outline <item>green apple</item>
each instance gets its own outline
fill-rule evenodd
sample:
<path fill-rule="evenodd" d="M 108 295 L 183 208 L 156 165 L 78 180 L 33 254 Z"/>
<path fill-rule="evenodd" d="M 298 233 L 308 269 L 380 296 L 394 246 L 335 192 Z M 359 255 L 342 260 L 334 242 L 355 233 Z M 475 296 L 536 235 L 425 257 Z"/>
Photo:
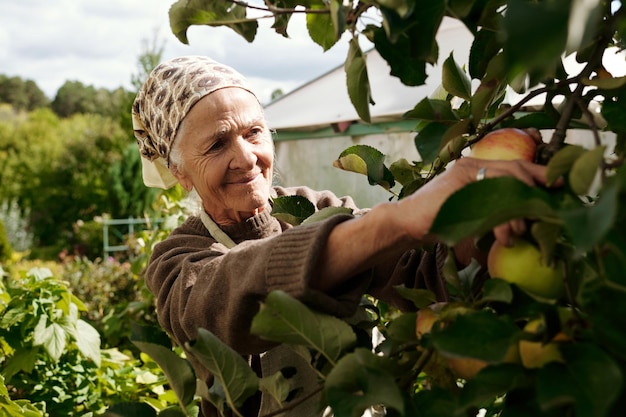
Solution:
<path fill-rule="evenodd" d="M 542 254 L 536 246 L 527 240 L 517 237 L 510 248 L 495 241 L 488 252 L 487 265 L 491 277 L 500 278 L 508 282 L 513 283 L 531 295 L 544 299 L 559 299 L 564 293 L 564 287 L 562 271 L 559 267 L 546 264 L 542 258 Z"/>
<path fill-rule="evenodd" d="M 469 156 L 474 158 L 490 160 L 512 160 L 521 159 L 530 161 L 534 161 L 538 143 L 540 142 L 539 135 L 534 136 L 521 129 L 513 128 L 504 128 L 490 132 L 472 146 L 471 151 Z"/>

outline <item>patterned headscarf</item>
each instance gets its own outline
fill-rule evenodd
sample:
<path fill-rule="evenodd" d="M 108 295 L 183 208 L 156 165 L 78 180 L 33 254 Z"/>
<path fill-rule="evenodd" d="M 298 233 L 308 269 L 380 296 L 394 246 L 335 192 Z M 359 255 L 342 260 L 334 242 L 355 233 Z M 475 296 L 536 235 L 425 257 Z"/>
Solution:
<path fill-rule="evenodd" d="M 176 180 L 168 170 L 170 151 L 179 126 L 194 104 L 207 95 L 222 88 L 233 87 L 242 88 L 254 94 L 247 80 L 234 69 L 203 56 L 183 56 L 164 62 L 155 67 L 139 91 L 132 106 L 132 119 L 134 132 L 142 158 L 144 183 L 151 187 L 169 188 L 175 184 Z"/>

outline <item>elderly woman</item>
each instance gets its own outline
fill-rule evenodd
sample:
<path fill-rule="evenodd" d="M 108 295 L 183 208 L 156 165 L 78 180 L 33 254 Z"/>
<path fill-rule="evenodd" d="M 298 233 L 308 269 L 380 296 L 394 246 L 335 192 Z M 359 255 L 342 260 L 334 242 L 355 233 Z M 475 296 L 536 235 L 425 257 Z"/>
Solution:
<path fill-rule="evenodd" d="M 545 168 L 524 161 L 498 162 L 463 158 L 447 171 L 409 197 L 399 201 L 382 203 L 363 213 L 350 198 L 339 198 L 327 191 L 315 191 L 305 187 L 284 188 L 272 185 L 274 149 L 270 129 L 266 124 L 262 107 L 245 78 L 234 70 L 207 57 L 189 56 L 174 59 L 155 67 L 138 94 L 132 109 L 135 135 L 142 155 L 144 181 L 149 186 L 170 187 L 179 182 L 186 191 L 196 190 L 203 207 L 199 215 L 190 217 L 165 240 L 156 246 L 146 272 L 146 283 L 156 297 L 159 323 L 182 346 L 196 337 L 198 328 L 208 329 L 236 351 L 248 356 L 252 367 L 259 373 L 268 375 L 278 367 L 294 364 L 301 371 L 293 381 L 311 392 L 311 376 L 296 355 L 250 334 L 251 321 L 265 297 L 273 290 L 281 290 L 317 310 L 344 318 L 354 312 L 363 294 L 368 293 L 401 307 L 410 307 L 391 288 L 396 285 L 430 289 L 443 301 L 447 296 L 440 272 L 447 250 L 438 244 L 431 252 L 420 249 L 425 243 L 434 243 L 428 232 L 440 206 L 450 194 L 476 179 L 479 171 L 489 176 L 512 175 L 529 184 L 545 184 Z M 354 215 L 336 215 L 326 220 L 308 225 L 293 227 L 272 217 L 272 197 L 298 194 L 309 199 L 319 209 L 330 206 L 350 207 Z M 264 414 L 276 408 L 268 398 L 252 398 L 245 407 L 245 416 Z M 312 399 L 291 410 L 289 415 L 304 417 L 314 415 L 316 402 Z M 495 232 L 498 239 L 506 243 L 520 223 L 511 223 L 497 228 Z M 198 377 L 211 385 L 211 374 L 190 356 Z M 202 402 L 202 412 L 207 416 L 217 414 L 208 402 Z M 472 247 L 463 253 L 470 259 Z"/>

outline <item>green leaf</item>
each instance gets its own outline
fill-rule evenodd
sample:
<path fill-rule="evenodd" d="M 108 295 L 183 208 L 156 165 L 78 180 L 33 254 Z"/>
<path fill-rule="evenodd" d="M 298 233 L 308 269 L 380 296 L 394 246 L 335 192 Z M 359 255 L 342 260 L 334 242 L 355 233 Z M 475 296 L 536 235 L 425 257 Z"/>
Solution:
<path fill-rule="evenodd" d="M 575 193 L 579 195 L 586 195 L 590 190 L 591 186 L 595 179 L 604 157 L 605 146 L 600 146 L 586 152 L 576 159 L 572 166 L 571 170 L 568 177 L 570 186 Z"/>
<path fill-rule="evenodd" d="M 471 98 L 470 102 L 471 110 L 471 114 L 474 121 L 474 125 L 478 125 L 483 119 L 487 117 L 487 111 L 494 97 L 499 85 L 496 80 L 482 80 L 482 81 Z"/>
<path fill-rule="evenodd" d="M 247 8 L 243 6 L 226 2 L 207 0 L 179 0 L 170 7 L 169 14 L 170 25 L 173 33 L 182 43 L 188 44 L 187 31 L 190 26 L 194 25 L 227 26 L 240 35 L 249 42 L 253 41 L 256 35 L 258 24 L 256 19 L 246 19 Z"/>
<path fill-rule="evenodd" d="M 396 47 L 401 54 L 405 55 L 405 59 L 417 58 L 433 64 L 437 61 L 437 46 L 433 43 L 438 26 L 442 17 L 441 13 L 445 7 L 441 1 L 431 1 L 427 4 L 422 2 L 419 8 L 412 7 L 409 13 L 402 16 L 395 10 L 383 6 L 379 7 L 382 21 L 381 31 L 370 38 L 384 58 L 383 51 L 387 53 L 389 47 Z M 393 75 L 395 59 L 389 60 L 385 58 L 391 65 Z"/>
<path fill-rule="evenodd" d="M 394 288 L 402 297 L 412 301 L 415 306 L 419 309 L 424 308 L 428 306 L 437 301 L 437 297 L 432 291 L 424 289 L 416 288 L 408 288 L 404 286 L 394 286 Z"/>
<path fill-rule="evenodd" d="M 197 340 L 187 343 L 187 348 L 214 376 L 220 383 L 223 390 L 227 402 L 231 407 L 235 409 L 243 404 L 245 400 L 255 393 L 259 387 L 259 379 L 257 376 L 240 354 L 225 344 L 212 333 L 205 329 L 199 328 Z"/>
<path fill-rule="evenodd" d="M 356 335 L 349 325 L 336 317 L 313 311 L 305 305 L 282 291 L 272 291 L 262 305 L 258 314 L 254 317 L 251 328 L 252 333 L 270 341 L 305 346 L 318 351 L 333 364 L 345 350 L 356 342 Z"/>
<path fill-rule="evenodd" d="M 287 397 L 290 391 L 290 383 L 283 375 L 280 371 L 279 371 L 274 374 L 266 377 L 261 378 L 259 381 L 259 386 L 262 391 L 269 394 L 278 404 L 281 404 Z"/>
<path fill-rule="evenodd" d="M 400 18 L 404 18 L 408 15 L 414 10 L 415 4 L 415 0 L 378 0 L 377 3 L 378 4 L 397 13 Z"/>
<path fill-rule="evenodd" d="M 7 357 L 2 367 L 2 375 L 6 380 L 10 380 L 14 375 L 21 371 L 27 373 L 31 373 L 39 357 L 39 347 L 34 347 L 32 348 L 22 348 L 18 350 L 11 356 Z"/>
<path fill-rule="evenodd" d="M 391 67 L 391 75 L 399 78 L 402 83 L 409 86 L 416 86 L 423 85 L 427 79 L 426 64 L 436 64 L 438 57 L 438 47 L 436 36 L 445 12 L 446 2 L 442 0 L 420 2 L 418 7 L 414 7 L 409 15 L 401 17 L 395 11 L 384 7 L 380 7 L 383 20 L 381 28 L 375 28 L 371 24 L 365 32 L 368 37 L 374 44 L 376 49 L 383 58 Z"/>
<path fill-rule="evenodd" d="M 429 123 L 417 133 L 414 139 L 415 145 L 424 163 L 432 163 L 437 157 L 441 148 L 442 139 L 450 126 L 440 123 Z"/>
<path fill-rule="evenodd" d="M 469 236 L 480 236 L 502 223 L 517 218 L 556 219 L 549 194 L 544 190 L 537 187 L 531 187 L 512 177 L 497 177 L 471 183 L 454 193 L 444 202 L 433 223 L 430 232 L 439 237 L 442 241 L 451 246 Z"/>
<path fill-rule="evenodd" d="M 361 49 L 356 38 L 350 39 L 348 55 L 345 62 L 345 67 L 348 93 L 351 101 L 360 118 L 367 123 L 371 122 L 369 105 L 374 103 L 372 98 L 366 64 L 366 58 Z"/>
<path fill-rule="evenodd" d="M 563 225 L 567 234 L 578 251 L 583 253 L 589 250 L 602 239 L 613 226 L 618 211 L 617 190 L 611 187 L 606 189 L 601 197 L 593 206 L 587 207 L 579 207 L 571 209 L 566 209 L 559 212 L 559 216 L 563 221 Z"/>
<path fill-rule="evenodd" d="M 312 202 L 303 196 L 294 195 L 292 196 L 280 196 L 273 199 L 272 216 L 273 216 L 282 221 L 295 226 L 301 224 L 306 219 L 315 213 L 315 207 Z"/>
<path fill-rule="evenodd" d="M 417 180 L 419 181 L 423 180 L 422 176 L 423 162 L 417 162 L 413 164 L 404 158 L 400 158 L 389 166 L 389 170 L 390 170 L 395 180 L 404 186 L 408 185 L 412 183 Z"/>
<path fill-rule="evenodd" d="M 554 154 L 547 165 L 547 178 L 548 184 L 552 184 L 561 177 L 566 175 L 571 169 L 574 163 L 586 150 L 582 146 L 576 145 L 567 145 Z"/>
<path fill-rule="evenodd" d="M 438 386 L 431 387 L 433 388 L 421 390 L 414 395 L 412 399 L 412 413 L 406 415 L 425 417 L 448 417 L 452 416 L 463 415 L 460 411 L 458 405 L 458 400 L 452 390 L 445 389 Z"/>
<path fill-rule="evenodd" d="M 442 79 L 443 87 L 451 94 L 469 101 L 471 97 L 471 83 L 469 78 L 463 70 L 454 60 L 453 53 L 450 53 L 449 57 L 443 62 Z"/>
<path fill-rule="evenodd" d="M 376 49 L 381 56 L 391 67 L 390 75 L 398 78 L 404 84 L 410 86 L 419 86 L 425 84 L 427 77 L 426 66 L 428 59 L 417 54 L 409 54 L 410 43 L 405 37 L 401 37 L 393 43 L 387 36 L 384 29 L 371 26 L 368 29 L 369 33 L 368 38 L 374 42 Z M 429 55 L 432 55 L 432 49 L 429 49 Z M 433 47 L 432 43 L 429 47 Z"/>
<path fill-rule="evenodd" d="M 425 98 L 416 104 L 414 108 L 403 115 L 403 119 L 412 119 L 450 123 L 454 123 L 458 121 L 458 118 L 455 114 L 449 101 L 438 99 Z"/>
<path fill-rule="evenodd" d="M 76 324 L 76 331 L 73 335 L 76 341 L 77 346 L 81 353 L 87 358 L 91 359 L 99 368 L 101 361 L 100 346 L 101 342 L 100 335 L 96 329 L 82 319 L 79 319 Z"/>
<path fill-rule="evenodd" d="M 509 0 L 506 13 L 504 15 L 504 26 L 506 34 L 504 50 L 509 63 L 521 68 L 526 72 L 540 68 L 548 68 L 559 60 L 565 49 L 568 34 L 569 2 L 565 1 L 535 2 L 530 2 L 523 0 Z"/>
<path fill-rule="evenodd" d="M 484 27 L 480 29 L 475 36 L 470 49 L 470 53 L 468 65 L 470 76 L 475 79 L 483 79 L 488 71 L 488 66 L 496 65 L 499 67 L 503 67 L 501 58 L 494 59 L 502 46 L 497 32 L 489 28 Z M 499 80 L 503 80 L 506 71 L 497 71 L 503 75 L 494 77 Z M 495 79 L 492 75 L 486 79 Z"/>
<path fill-rule="evenodd" d="M 60 324 L 54 323 L 47 324 L 47 315 L 42 315 L 33 332 L 33 346 L 43 346 L 48 354 L 54 362 L 58 361 L 63 353 L 67 342 L 67 334 Z"/>
<path fill-rule="evenodd" d="M 510 347 L 520 332 L 519 328 L 509 319 L 497 315 L 486 310 L 458 314 L 453 321 L 443 328 L 434 328 L 432 334 L 432 342 L 437 350 L 450 356 L 474 358 L 496 363 L 504 359 Z"/>
<path fill-rule="evenodd" d="M 554 259 L 554 253 L 557 241 L 561 238 L 562 232 L 562 225 L 539 221 L 533 221 L 530 231 L 533 238 L 540 248 L 542 259 Z"/>
<path fill-rule="evenodd" d="M 413 312 L 411 313 L 404 313 L 400 315 L 392 321 L 389 324 L 387 328 L 386 339 L 399 343 L 416 342 L 416 325 L 417 313 Z"/>
<path fill-rule="evenodd" d="M 131 326 L 131 341 L 137 341 L 159 345 L 165 347 L 170 350 L 172 349 L 172 342 L 167 333 L 157 326 L 146 326 L 133 322 Z"/>
<path fill-rule="evenodd" d="M 313 41 L 322 47 L 324 51 L 328 50 L 338 42 L 340 33 L 336 30 L 338 29 L 334 24 L 334 20 L 330 13 L 306 13 L 306 23 L 309 35 Z M 311 5 L 311 9 L 316 10 L 327 10 L 327 6 L 324 4 Z"/>
<path fill-rule="evenodd" d="M 387 408 L 397 410 L 402 416 L 404 411 L 403 395 L 395 381 L 394 376 L 388 372 L 394 368 L 393 362 L 387 358 L 376 355 L 367 349 L 360 348 L 342 358 L 328 376 L 325 383 L 325 394 L 329 404 L 333 410 L 334 415 L 341 416 L 361 416 L 369 406 L 383 405 Z"/>
<path fill-rule="evenodd" d="M 181 404 L 186 405 L 192 402 L 195 394 L 196 384 L 196 380 L 195 375 L 188 361 L 177 354 L 165 343 L 161 343 L 163 333 L 159 331 L 149 332 L 150 327 L 134 325 L 132 331 L 131 342 L 155 361 L 163 371 L 167 378 L 169 383 Z"/>
<path fill-rule="evenodd" d="M 516 388 L 525 380 L 523 367 L 513 364 L 497 364 L 499 365 L 489 366 L 481 370 L 476 376 L 465 383 L 460 395 L 460 404 L 465 408 L 482 406 L 485 402 L 512 391 Z"/>
<path fill-rule="evenodd" d="M 8 310 L 6 310 L 2 316 L 2 320 L 0 322 L 0 328 L 7 329 L 17 324 L 22 322 L 26 319 L 27 315 L 27 311 L 26 311 L 24 306 L 18 306 L 12 307 Z"/>
<path fill-rule="evenodd" d="M 339 21 L 343 21 L 343 19 L 333 19 L 332 13 L 307 13 L 306 18 L 306 26 L 309 32 L 309 35 L 313 41 L 320 46 L 325 52 L 334 46 L 337 42 L 343 30 L 339 31 L 339 29 L 336 25 Z M 311 5 L 311 10 L 328 10 L 327 4 L 315 4 Z M 335 10 L 335 13 L 339 13 L 341 8 L 336 7 L 337 2 L 335 0 L 331 2 L 335 7 L 331 7 Z"/>
<path fill-rule="evenodd" d="M 584 309 L 590 313 L 587 316 L 592 330 L 596 339 L 602 345 L 622 359 L 626 359 L 626 334 L 623 330 L 626 325 L 626 294 L 622 291 L 617 291 L 613 288 L 594 282 L 583 287 L 581 298 L 582 298 Z"/>
<path fill-rule="evenodd" d="M 565 364 L 555 364 L 541 368 L 537 376 L 537 400 L 543 410 L 549 410 L 567 404 L 573 404 L 576 416 L 585 417 L 597 417 L 606 416 L 614 402 L 622 392 L 624 380 L 624 376 L 620 367 L 608 354 L 595 344 L 582 343 L 565 344 L 561 347 L 565 360 Z"/>
<path fill-rule="evenodd" d="M 493 278 L 486 281 L 483 286 L 483 293 L 481 299 L 485 301 L 500 302 L 504 303 L 509 304 L 513 301 L 513 291 L 510 284 L 502 279 L 497 278 Z"/>
<path fill-rule="evenodd" d="M 346 149 L 341 153 L 336 161 L 334 161 L 333 166 L 344 170 L 367 175 L 369 184 L 372 185 L 379 185 L 388 190 L 395 185 L 395 181 L 391 172 L 384 163 L 385 155 L 373 147 L 366 145 L 355 145 Z"/>
<path fill-rule="evenodd" d="M 325 220 L 333 216 L 340 214 L 352 214 L 353 210 L 349 208 L 345 207 L 325 207 L 315 213 L 306 219 L 301 223 L 302 225 L 309 224 Z"/>

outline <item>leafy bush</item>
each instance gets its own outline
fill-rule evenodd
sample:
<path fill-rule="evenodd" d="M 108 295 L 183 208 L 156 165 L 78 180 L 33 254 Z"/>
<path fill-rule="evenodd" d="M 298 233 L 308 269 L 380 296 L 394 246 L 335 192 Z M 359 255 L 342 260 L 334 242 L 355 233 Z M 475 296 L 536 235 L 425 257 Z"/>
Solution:
<path fill-rule="evenodd" d="M 0 333 L 0 344 L 3 354 L 0 364 L 0 371 L 5 381 L 10 400 L 17 404 L 12 407 L 29 403 L 33 405 L 40 414 L 31 415 L 63 416 L 87 416 L 103 412 L 109 405 L 124 402 L 150 403 L 152 407 L 159 409 L 167 407 L 175 397 L 166 386 L 167 381 L 159 367 L 145 355 L 139 361 L 131 351 L 122 351 L 115 347 L 101 349 L 100 336 L 94 327 L 81 318 L 81 313 L 86 314 L 87 308 L 72 292 L 65 282 L 55 279 L 50 270 L 45 268 L 34 268 L 27 272 L 19 271 L 19 278 L 10 278 L 9 283 L 1 288 Z"/>
<path fill-rule="evenodd" d="M 83 257 L 76 257 L 67 261 L 63 266 L 63 275 L 67 280 L 74 293 L 83 300 L 86 307 L 85 315 L 86 319 L 95 326 L 103 338 L 103 345 L 107 347 L 117 347 L 121 349 L 135 349 L 130 343 L 131 326 L 132 322 L 140 323 L 145 325 L 156 324 L 156 315 L 154 311 L 153 296 L 145 287 L 143 279 L 131 270 L 132 265 L 128 262 L 120 262 L 112 258 L 92 261 Z"/>
<path fill-rule="evenodd" d="M 3 222 L 0 218 L 0 261 L 4 261 L 9 260 L 11 256 L 13 251 L 11 244 L 8 239 L 8 237 Z"/>
<path fill-rule="evenodd" d="M 77 220 L 72 226 L 72 233 L 67 242 L 68 248 L 65 248 L 65 252 L 70 255 L 85 257 L 92 260 L 102 257 L 103 241 L 103 225 L 100 217 L 97 217 L 89 221 Z"/>

